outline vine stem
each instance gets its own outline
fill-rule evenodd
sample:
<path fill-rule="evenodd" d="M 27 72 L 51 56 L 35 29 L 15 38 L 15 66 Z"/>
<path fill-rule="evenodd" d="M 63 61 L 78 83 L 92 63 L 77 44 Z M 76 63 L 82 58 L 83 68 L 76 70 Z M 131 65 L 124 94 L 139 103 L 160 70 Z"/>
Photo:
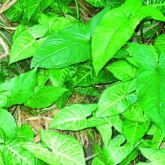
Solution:
<path fill-rule="evenodd" d="M 76 9 L 77 19 L 81 18 L 80 17 L 79 8 L 78 0 L 73 0 L 75 1 Z"/>

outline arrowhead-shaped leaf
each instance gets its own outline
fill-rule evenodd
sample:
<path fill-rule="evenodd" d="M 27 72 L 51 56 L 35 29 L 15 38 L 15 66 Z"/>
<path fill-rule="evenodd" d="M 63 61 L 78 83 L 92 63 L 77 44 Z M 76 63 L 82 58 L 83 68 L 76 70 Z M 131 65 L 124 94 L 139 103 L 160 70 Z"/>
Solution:
<path fill-rule="evenodd" d="M 51 123 L 50 127 L 53 128 L 63 130 L 75 130 L 73 131 L 79 130 L 90 127 L 95 127 L 96 125 L 100 125 L 106 123 L 106 120 L 92 117 L 90 119 L 89 117 L 92 116 L 92 112 L 93 112 L 97 109 L 97 105 L 95 104 L 77 104 L 69 106 L 68 106 L 59 111 L 55 116 Z M 88 117 L 88 120 L 87 118 Z"/>
<path fill-rule="evenodd" d="M 97 109 L 96 116 L 99 117 L 103 117 L 116 115 L 121 113 L 128 109 L 131 105 L 137 101 L 137 97 L 135 93 L 134 94 L 135 89 L 134 82 L 130 81 L 123 83 L 117 83 L 111 86 L 106 89 L 105 90 L 102 94 L 99 100 L 98 107 L 98 111 Z"/>
<path fill-rule="evenodd" d="M 36 157 L 42 160 L 47 163 L 52 165 L 56 164 L 67 165 L 85 165 L 85 161 L 83 149 L 82 148 L 78 141 L 72 137 L 55 132 L 47 131 L 42 131 L 41 134 L 41 139 L 43 146 L 39 144 L 29 143 L 24 144 L 24 147 L 34 154 Z M 45 146 L 46 148 L 42 147 Z"/>
<path fill-rule="evenodd" d="M 59 68 L 71 65 L 72 64 L 83 62 L 91 59 L 90 50 L 90 37 L 88 33 L 87 29 L 85 25 L 79 25 L 79 24 L 64 30 L 60 32 L 54 34 L 47 38 L 42 45 L 37 51 L 34 55 L 32 61 L 31 65 L 32 67 L 53 68 Z"/>
<path fill-rule="evenodd" d="M 150 46 L 146 46 L 138 44 L 131 44 L 130 47 L 132 54 L 136 61 L 139 66 L 140 71 L 136 81 L 136 85 L 139 101 L 140 99 L 140 104 L 146 114 L 155 124 L 161 128 L 165 135 L 165 93 L 164 95 L 165 87 L 165 54 L 161 53 L 159 57 L 154 47 Z"/>
<path fill-rule="evenodd" d="M 105 65 L 130 38 L 134 32 L 135 29 L 142 19 L 146 17 L 150 17 L 158 20 L 165 21 L 165 18 L 162 13 L 158 10 L 151 7 L 143 6 L 141 8 L 142 1 L 140 0 L 135 3 L 134 3 L 129 0 L 127 0 L 125 4 L 118 8 L 113 9 L 107 12 L 106 13 L 103 17 L 101 21 L 96 27 L 93 34 L 92 39 L 92 57 L 93 65 L 96 73 L 97 75 L 100 71 Z"/>

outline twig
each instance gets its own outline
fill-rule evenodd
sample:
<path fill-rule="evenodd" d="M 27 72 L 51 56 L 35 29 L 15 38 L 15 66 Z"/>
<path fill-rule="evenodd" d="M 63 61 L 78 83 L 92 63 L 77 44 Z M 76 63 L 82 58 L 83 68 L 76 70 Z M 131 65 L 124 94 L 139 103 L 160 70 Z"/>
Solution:
<path fill-rule="evenodd" d="M 4 58 L 5 57 L 9 54 L 9 48 L 5 41 L 0 37 L 0 46 L 1 44 L 5 52 L 4 54 L 0 54 L 0 59 Z"/>
<path fill-rule="evenodd" d="M 10 3 L 10 0 L 6 0 L 2 5 L 0 8 L 0 14 L 2 14 L 4 12 L 17 2 L 17 0 L 12 0 Z"/>

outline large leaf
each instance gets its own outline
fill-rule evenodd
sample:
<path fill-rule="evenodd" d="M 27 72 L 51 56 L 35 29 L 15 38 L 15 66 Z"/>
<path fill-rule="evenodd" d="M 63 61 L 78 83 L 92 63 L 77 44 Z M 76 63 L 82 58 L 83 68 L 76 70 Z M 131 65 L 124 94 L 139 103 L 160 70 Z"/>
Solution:
<path fill-rule="evenodd" d="M 2 154 L 2 159 L 4 162 L 4 164 L 17 165 L 15 164 L 28 165 L 42 165 L 42 163 L 38 160 L 28 151 L 23 148 L 22 147 L 23 143 L 18 139 L 15 139 L 7 141 L 3 147 Z"/>
<path fill-rule="evenodd" d="M 24 144 L 24 147 L 34 154 L 36 157 L 42 160 L 47 163 L 52 165 L 56 164 L 65 165 L 85 165 L 85 160 L 83 150 L 81 146 L 77 140 L 72 137 L 55 132 L 46 131 L 42 131 L 41 134 L 41 140 L 44 145 L 42 146 L 40 144 L 28 143 Z M 43 146 L 47 147 L 48 148 L 44 148 Z"/>
<path fill-rule="evenodd" d="M 149 159 L 149 163 L 147 164 L 151 165 L 149 164 L 156 165 L 161 165 L 165 164 L 165 156 L 164 158 L 165 153 L 165 149 L 153 150 L 155 149 L 149 148 L 140 147 L 140 152 L 141 150 L 142 155 L 148 159 Z"/>
<path fill-rule="evenodd" d="M 36 73 L 36 69 L 33 70 L 16 77 L 9 80 L 8 80 L 0 85 L 0 91 L 4 93 L 1 94 L 5 93 L 4 98 L 5 100 L 6 98 L 6 104 L 4 106 L 10 107 L 9 106 L 17 104 L 21 104 L 25 102 L 29 99 L 33 92 L 34 87 L 36 84 L 37 78 Z"/>
<path fill-rule="evenodd" d="M 130 81 L 123 83 L 117 83 L 107 88 L 102 94 L 99 100 L 98 107 L 98 111 L 97 109 L 96 116 L 99 117 L 103 117 L 116 115 L 121 113 L 128 109 L 131 105 L 137 101 L 137 98 L 134 92 L 135 91 L 134 82 Z"/>
<path fill-rule="evenodd" d="M 161 128 L 165 135 L 165 93 L 164 95 L 165 87 L 165 78 L 164 80 L 165 74 L 165 54 L 161 53 L 159 57 L 158 56 L 155 49 L 151 46 L 144 46 L 137 44 L 131 44 L 130 46 L 133 56 L 138 64 L 141 71 L 140 72 L 138 77 L 136 81 L 136 86 L 138 94 L 138 97 L 140 101 L 141 106 L 146 114 L 155 124 Z"/>
<path fill-rule="evenodd" d="M 135 144 L 145 135 L 149 128 L 150 124 L 150 122 L 143 122 L 142 124 L 142 122 L 127 120 L 126 119 L 123 123 L 123 133 L 127 139 L 129 143 L 133 145 Z"/>
<path fill-rule="evenodd" d="M 34 55 L 32 61 L 31 65 L 32 67 L 53 68 L 58 68 L 68 66 L 72 64 L 78 63 L 89 60 L 91 59 L 90 50 L 90 42 L 89 38 L 90 38 L 85 25 L 80 24 L 76 24 L 75 26 L 54 34 L 46 39 L 44 43 L 42 45 L 37 51 Z"/>
<path fill-rule="evenodd" d="M 14 41 L 13 45 L 12 43 L 10 58 L 10 64 L 27 58 L 31 57 L 39 47 L 40 45 L 40 41 L 37 41 L 28 30 L 24 30 L 26 31 L 21 32 Z"/>
<path fill-rule="evenodd" d="M 136 27 L 143 18 L 151 16 L 154 19 L 165 21 L 165 18 L 162 13 L 158 10 L 150 7 L 144 6 L 141 7 L 142 2 L 143 1 L 139 0 L 135 3 L 134 4 L 132 0 L 127 0 L 125 4 L 122 6 L 118 8 L 113 9 L 109 11 L 103 16 L 102 20 L 95 29 L 92 38 L 92 55 L 93 65 L 95 69 L 96 74 L 100 73 L 99 72 L 104 66 L 117 52 L 129 39 L 132 35 Z"/>
<path fill-rule="evenodd" d="M 68 106 L 58 112 L 55 116 L 51 123 L 50 127 L 62 130 L 75 130 L 73 131 L 79 130 L 90 127 L 94 127 L 98 125 L 100 125 L 106 123 L 106 120 L 102 118 L 102 119 L 91 117 L 90 119 L 90 117 L 95 110 L 97 109 L 97 105 L 95 104 L 76 104 L 74 105 Z M 88 120 L 87 118 L 88 116 Z"/>
<path fill-rule="evenodd" d="M 115 62 L 108 66 L 107 68 L 116 78 L 120 80 L 125 81 L 135 78 L 136 72 L 137 74 L 137 68 L 132 65 L 126 61 L 122 60 Z"/>
<path fill-rule="evenodd" d="M 12 138 L 15 136 L 16 132 L 16 123 L 13 116 L 7 111 L 5 110 L 0 110 L 0 129 L 2 129 L 7 137 Z"/>
<path fill-rule="evenodd" d="M 33 108 L 44 108 L 49 106 L 58 99 L 59 99 L 60 95 L 61 97 L 67 89 L 63 88 L 61 88 L 50 86 L 37 86 L 36 88 L 35 86 L 34 92 L 30 99 L 25 103 L 25 105 Z"/>
<path fill-rule="evenodd" d="M 123 135 L 119 135 L 117 136 L 109 142 L 108 146 L 104 146 L 102 150 L 103 152 L 103 154 L 106 160 L 106 164 L 111 164 L 109 165 L 113 164 L 111 165 L 115 164 L 118 164 L 126 158 L 133 150 L 134 149 L 133 146 L 127 143 L 127 144 L 122 145 L 125 141 L 126 140 L 124 136 Z"/>

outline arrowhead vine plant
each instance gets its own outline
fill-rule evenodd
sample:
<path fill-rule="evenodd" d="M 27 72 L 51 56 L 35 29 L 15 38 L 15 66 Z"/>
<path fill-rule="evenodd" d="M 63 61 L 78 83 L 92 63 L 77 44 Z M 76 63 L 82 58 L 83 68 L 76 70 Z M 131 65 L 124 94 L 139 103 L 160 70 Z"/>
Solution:
<path fill-rule="evenodd" d="M 1 1 L 0 13 L 3 13 L 0 23 L 0 39 L 1 44 L 0 51 L 10 49 L 9 58 L 0 55 L 0 143 L 0 165 L 89 165 L 127 165 L 131 164 L 144 165 L 165 165 L 165 150 L 163 145 L 165 140 L 165 32 L 164 26 L 165 18 L 165 0 L 159 0 L 75 0 L 18 0 L 9 5 L 9 1 Z M 40 141 L 36 142 L 34 140 L 35 134 L 29 124 L 19 125 L 14 116 L 13 108 L 17 110 L 17 106 L 22 111 L 41 113 L 43 109 L 55 106 L 60 110 L 52 117 L 48 128 L 39 132 Z M 78 139 L 67 134 L 67 132 L 80 132 L 85 129 L 92 142 L 90 156 L 83 145 Z M 82 95 L 92 101 L 84 102 L 73 104 L 67 100 L 74 95 L 72 94 Z M 82 9 L 88 10 L 88 7 L 94 12 L 90 18 L 85 19 Z M 95 134 L 99 135 L 101 142 L 95 137 Z M 8 8 L 4 9 L 7 4 Z"/>

